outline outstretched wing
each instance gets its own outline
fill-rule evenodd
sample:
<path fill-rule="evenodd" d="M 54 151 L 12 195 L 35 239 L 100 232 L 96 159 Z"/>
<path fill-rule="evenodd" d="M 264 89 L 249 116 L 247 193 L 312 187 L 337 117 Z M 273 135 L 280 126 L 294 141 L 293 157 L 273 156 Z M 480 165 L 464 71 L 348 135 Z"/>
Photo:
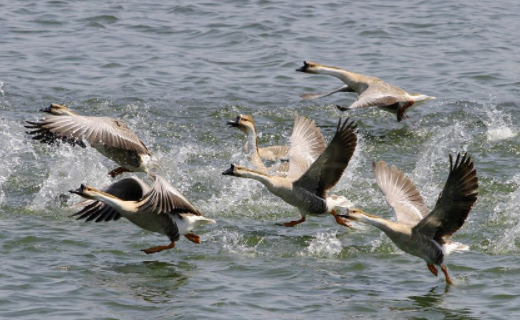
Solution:
<path fill-rule="evenodd" d="M 395 165 L 389 166 L 382 160 L 377 163 L 373 161 L 373 170 L 377 183 L 385 197 L 387 202 L 392 208 L 396 216 L 397 222 L 406 224 L 415 225 L 428 214 L 429 210 L 426 206 L 422 197 L 410 178 L 404 175 L 402 171 L 397 169 Z"/>
<path fill-rule="evenodd" d="M 349 106 L 349 109 L 353 109 L 373 107 L 381 107 L 393 105 L 393 104 L 406 101 L 404 97 L 404 91 L 396 87 L 387 84 L 381 81 L 377 81 L 370 84 L 368 88 L 359 95 L 356 101 Z"/>
<path fill-rule="evenodd" d="M 339 120 L 336 133 L 331 141 L 323 153 L 319 157 L 299 179 L 294 183 L 323 198 L 326 196 L 326 191 L 334 186 L 338 182 L 347 166 L 356 148 L 357 142 L 356 126 L 353 120 L 349 123 L 347 117 L 343 123 Z"/>
<path fill-rule="evenodd" d="M 172 214 L 177 213 L 191 213 L 200 216 L 201 214 L 180 192 L 160 176 L 155 176 L 155 181 L 150 191 L 144 195 L 140 202 L 139 206 L 140 210 L 147 212 L 153 212 L 157 214 L 168 213 Z"/>
<path fill-rule="evenodd" d="M 47 115 L 44 119 L 38 122 L 28 122 L 27 128 L 36 130 L 27 133 L 34 135 L 33 139 L 39 140 L 44 143 L 50 143 L 57 139 L 73 144 L 81 144 L 83 139 L 92 144 L 101 144 L 111 147 L 134 151 L 144 154 L 149 152 L 147 148 L 144 144 L 130 129 L 127 125 L 115 119 L 107 117 L 89 117 L 76 115 L 72 116 L 56 115 Z"/>
<path fill-rule="evenodd" d="M 341 87 L 333 90 L 329 92 L 322 93 L 308 94 L 302 94 L 300 97 L 304 99 L 313 100 L 325 97 L 333 94 L 339 92 L 356 92 L 347 85 L 345 85 Z"/>
<path fill-rule="evenodd" d="M 139 201 L 150 189 L 146 184 L 139 179 L 134 177 L 130 177 L 118 181 L 110 185 L 104 189 L 102 191 L 123 200 L 130 201 Z M 83 209 L 71 216 L 71 217 L 78 216 L 76 220 L 86 219 L 87 222 L 94 220 L 96 222 L 117 220 L 121 218 L 121 216 L 116 210 L 100 201 L 93 201 L 91 200 L 86 202 L 87 204 Z"/>
<path fill-rule="evenodd" d="M 461 228 L 467 218 L 472 207 L 477 200 L 478 190 L 478 177 L 472 160 L 466 153 L 463 157 L 459 152 L 454 165 L 450 154 L 450 172 L 446 183 L 441 193 L 433 210 L 414 227 L 412 233 L 420 233 L 432 238 L 440 244 L 446 243 L 444 238 L 450 236 Z"/>
<path fill-rule="evenodd" d="M 287 173 L 287 177 L 295 180 L 299 178 L 323 152 L 326 148 L 326 143 L 320 129 L 316 125 L 315 121 L 306 117 L 295 115 L 294 126 L 290 141 L 290 147 L 288 155 L 289 159 L 289 170 Z"/>

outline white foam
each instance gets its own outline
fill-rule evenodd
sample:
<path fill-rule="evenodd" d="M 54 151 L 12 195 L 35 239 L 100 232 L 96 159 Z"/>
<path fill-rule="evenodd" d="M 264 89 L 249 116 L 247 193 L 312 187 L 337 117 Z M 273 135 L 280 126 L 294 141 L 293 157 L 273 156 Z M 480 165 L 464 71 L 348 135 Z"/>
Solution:
<path fill-rule="evenodd" d="M 516 224 L 511 228 L 502 233 L 503 235 L 496 240 L 492 248 L 493 252 L 498 254 L 502 254 L 510 252 L 514 252 L 518 250 L 516 243 L 516 239 L 520 233 L 520 223 L 517 214 L 520 210 L 520 185 L 514 192 L 509 195 L 509 200 L 505 204 L 499 203 L 495 208 L 491 218 L 493 220 L 504 219 L 516 221 Z M 512 180 L 518 184 L 520 184 L 520 175 L 516 175 Z"/>
<path fill-rule="evenodd" d="M 511 138 L 517 135 L 513 130 L 507 127 L 497 128 L 491 129 L 488 127 L 487 137 L 488 141 L 495 141 L 507 139 Z"/>
<path fill-rule="evenodd" d="M 511 138 L 517 135 L 512 124 L 511 115 L 507 114 L 503 111 L 497 110 L 496 106 L 490 103 L 483 105 L 480 109 L 485 113 L 486 117 L 481 117 L 481 119 L 487 127 L 487 141 L 497 141 Z"/>
<path fill-rule="evenodd" d="M 58 147 L 54 146 L 42 146 L 48 149 L 49 164 L 46 168 L 47 172 L 47 178 L 41 182 L 41 186 L 39 190 L 35 195 L 29 209 L 34 210 L 40 210 L 54 208 L 61 202 L 70 204 L 83 200 L 78 197 L 70 197 L 68 190 L 76 189 L 83 183 L 87 184 L 100 189 L 104 188 L 112 182 L 108 175 L 110 169 L 103 165 L 104 157 L 99 154 L 92 148 L 81 148 L 62 145 Z"/>
<path fill-rule="evenodd" d="M 207 241 L 214 241 L 220 243 L 222 246 L 222 250 L 232 253 L 250 257 L 258 255 L 258 247 L 263 241 L 263 237 L 253 246 L 249 246 L 244 236 L 238 232 L 221 229 L 218 230 L 214 230 L 204 236 L 209 240 Z"/>
<path fill-rule="evenodd" d="M 317 257 L 331 258 L 341 253 L 343 249 L 341 241 L 336 238 L 336 231 L 328 231 L 324 232 L 319 232 L 309 244 L 309 245 L 302 254 Z"/>
<path fill-rule="evenodd" d="M 432 208 L 442 188 L 448 172 L 449 166 L 449 154 L 455 155 L 459 152 L 466 151 L 468 145 L 471 141 L 472 137 L 466 133 L 466 128 L 459 123 L 452 124 L 454 125 L 434 129 L 432 137 L 424 146 L 419 154 L 419 158 L 412 173 L 406 173 L 416 185 L 421 194 L 424 198 L 427 205 Z"/>

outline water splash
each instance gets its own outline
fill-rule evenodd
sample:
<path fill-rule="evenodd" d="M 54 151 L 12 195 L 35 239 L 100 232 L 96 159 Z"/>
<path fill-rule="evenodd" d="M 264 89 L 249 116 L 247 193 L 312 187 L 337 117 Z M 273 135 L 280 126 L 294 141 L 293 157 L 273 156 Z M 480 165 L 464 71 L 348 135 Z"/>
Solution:
<path fill-rule="evenodd" d="M 58 206 L 64 206 L 73 202 L 79 199 L 73 198 L 69 195 L 68 190 L 75 189 L 82 183 L 87 183 L 97 188 L 101 189 L 112 183 L 107 173 L 109 169 L 103 165 L 104 158 L 91 148 L 83 149 L 67 146 L 61 146 L 57 149 L 49 145 L 50 153 L 47 160 L 51 163 L 47 168 L 47 176 L 45 180 L 41 182 L 41 186 L 39 190 L 35 195 L 31 205 L 28 208 L 32 210 L 39 210 L 52 209 Z M 60 165 L 52 165 L 56 163 Z"/>
<path fill-rule="evenodd" d="M 465 151 L 472 138 L 466 131 L 466 129 L 461 123 L 455 123 L 454 125 L 441 128 L 436 128 L 432 137 L 422 148 L 418 161 L 416 162 L 416 166 L 411 175 L 407 174 L 416 185 L 425 199 L 426 204 L 432 207 L 442 187 L 442 183 L 446 176 L 449 166 L 448 153 L 453 155 L 458 152 Z"/>
<path fill-rule="evenodd" d="M 520 209 L 520 187 L 516 188 L 518 189 L 509 195 L 509 200 L 505 205 L 501 203 L 496 206 L 492 219 L 498 220 L 501 217 L 507 221 L 516 221 L 516 225 L 504 233 L 500 233 L 502 234 L 492 247 L 492 251 L 497 254 L 502 254 L 519 251 L 516 241 L 520 232 L 520 221 L 516 215 L 516 214 Z M 516 175 L 512 180 L 520 185 L 520 175 Z"/>
<path fill-rule="evenodd" d="M 513 128 L 511 115 L 497 109 L 495 105 L 490 104 L 484 106 L 481 108 L 484 112 L 486 116 L 481 118 L 487 128 L 487 141 L 497 141 L 512 138 L 518 134 L 511 128 Z"/>
<path fill-rule="evenodd" d="M 0 203 L 4 203 L 8 197 L 6 190 L 19 190 L 27 179 L 28 181 L 34 177 L 26 178 L 27 172 L 39 172 L 42 168 L 41 163 L 37 161 L 38 157 L 29 143 L 25 139 L 22 126 L 18 122 L 0 119 L 0 149 L 5 151 L 0 153 L 0 163 L 3 163 L 0 167 Z M 28 160 L 33 162 L 29 166 Z M 23 198 L 20 202 L 24 202 Z"/>
<path fill-rule="evenodd" d="M 336 236 L 337 231 L 328 231 L 324 232 L 319 232 L 310 243 L 308 247 L 302 252 L 302 255 L 308 255 L 316 257 L 325 258 L 330 258 L 334 257 L 338 255 L 342 252 L 343 248 L 340 240 L 337 239 Z"/>
<path fill-rule="evenodd" d="M 253 239 L 247 238 L 242 234 L 236 231 L 232 231 L 223 229 L 213 231 L 206 235 L 209 241 L 215 241 L 221 243 L 222 247 L 222 250 L 232 253 L 246 256 L 253 257 L 259 254 L 258 248 L 263 242 L 263 238 Z"/>

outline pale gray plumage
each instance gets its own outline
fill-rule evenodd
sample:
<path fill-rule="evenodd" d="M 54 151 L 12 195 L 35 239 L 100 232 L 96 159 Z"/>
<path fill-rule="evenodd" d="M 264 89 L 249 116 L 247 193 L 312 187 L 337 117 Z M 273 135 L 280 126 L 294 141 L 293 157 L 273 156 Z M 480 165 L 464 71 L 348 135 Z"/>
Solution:
<path fill-rule="evenodd" d="M 96 222 L 117 220 L 122 216 L 141 228 L 166 235 L 173 242 L 168 246 L 160 246 L 144 250 L 147 254 L 173 248 L 175 242 L 183 235 L 194 242 L 199 243 L 199 237 L 190 233 L 192 229 L 206 223 L 214 223 L 215 221 L 204 217 L 180 192 L 160 176 L 154 176 L 155 180 L 151 187 L 136 177 L 125 178 L 110 185 L 102 191 L 83 185 L 79 189 L 69 191 L 91 200 L 84 203 L 85 207 L 78 212 L 72 215 L 78 218 Z"/>
<path fill-rule="evenodd" d="M 138 178 L 134 177 L 130 177 L 122 179 L 111 184 L 102 190 L 104 192 L 126 201 L 138 201 L 143 198 L 144 195 L 149 193 L 151 189 L 148 185 Z M 105 222 L 118 220 L 122 217 L 114 208 L 100 201 L 89 200 L 84 203 L 86 205 L 82 210 L 70 216 L 75 216 L 79 220 L 85 219 L 85 221 Z"/>
<path fill-rule="evenodd" d="M 311 61 L 304 61 L 304 65 L 295 71 L 314 74 L 322 74 L 331 75 L 336 77 L 343 81 L 346 85 L 332 91 L 324 93 L 310 94 L 304 94 L 300 96 L 305 99 L 316 99 L 328 96 L 338 92 L 354 92 L 358 94 L 357 100 L 349 106 L 348 109 L 368 108 L 369 107 L 378 107 L 386 111 L 396 114 L 399 122 L 408 117 L 405 114 L 406 110 L 425 101 L 435 99 L 434 97 L 416 93 L 409 93 L 398 87 L 389 84 L 376 77 L 368 76 L 352 72 L 335 67 L 322 65 Z M 343 111 L 347 109 L 343 107 L 338 106 L 339 109 Z"/>
<path fill-rule="evenodd" d="M 304 221 L 306 214 L 319 214 L 330 213 L 334 215 L 338 224 L 351 227 L 339 217 L 333 209 L 337 206 L 347 207 L 351 203 L 343 197 L 337 196 L 327 196 L 327 191 L 335 185 L 341 177 L 353 154 L 357 143 L 356 126 L 353 121 L 349 123 L 348 118 L 344 121 L 339 120 L 337 130 L 332 140 L 315 161 L 309 167 L 309 160 L 323 148 L 321 140 L 315 135 L 317 128 L 313 129 L 293 132 L 295 139 L 291 138 L 291 149 L 289 153 L 289 174 L 284 177 L 271 175 L 261 172 L 233 165 L 222 174 L 254 179 L 265 185 L 269 191 L 279 197 L 287 203 L 299 209 L 302 217 L 299 221 L 284 222 L 284 226 L 291 227 Z M 307 136 L 313 136 L 317 139 L 308 139 Z M 298 127 L 296 120 L 294 127 Z M 301 119 L 302 122 L 310 120 Z M 298 166 L 294 170 L 293 165 Z M 309 126 L 302 126 L 309 129 Z"/>
<path fill-rule="evenodd" d="M 327 146 L 327 144 L 320 129 L 316 124 L 315 121 L 303 116 L 299 116 L 295 113 L 293 131 L 290 140 L 290 148 L 288 153 L 289 163 L 289 169 L 287 173 L 287 177 L 293 179 L 299 178 L 316 160 L 323 153 Z"/>
<path fill-rule="evenodd" d="M 373 161 L 373 171 L 378 185 L 385 196 L 387 202 L 393 209 L 396 216 L 397 222 L 407 224 L 416 224 L 425 216 L 429 213 L 422 197 L 410 178 L 404 175 L 402 171 L 397 169 L 395 165 L 389 166 L 382 160 L 377 163 Z"/>
<path fill-rule="evenodd" d="M 201 214 L 180 192 L 160 176 L 155 176 L 155 182 L 152 188 L 140 201 L 139 211 L 150 212 L 157 214 L 168 213 L 190 213 L 201 217 Z"/>
<path fill-rule="evenodd" d="M 344 122 L 338 121 L 337 130 L 335 135 L 327 147 L 318 158 L 295 183 L 297 185 L 306 189 L 322 198 L 326 198 L 326 191 L 333 187 L 337 183 L 341 177 L 355 151 L 357 144 L 357 136 L 355 133 L 356 125 L 353 121 L 348 124 L 348 118 Z"/>
<path fill-rule="evenodd" d="M 229 121 L 228 125 L 238 128 L 248 135 L 244 146 L 244 150 L 249 156 L 251 162 L 255 169 L 265 173 L 270 172 L 295 179 L 299 177 L 318 157 L 327 146 L 320 129 L 316 126 L 316 122 L 306 117 L 295 115 L 293 129 L 290 140 L 290 146 L 273 146 L 259 149 L 257 141 L 256 128 L 252 117 L 248 115 L 238 115 L 235 121 Z M 262 160 L 267 160 L 274 161 L 283 159 L 289 161 L 289 164 L 283 162 L 273 170 L 273 167 L 266 167 Z"/>
<path fill-rule="evenodd" d="M 354 208 L 344 216 L 350 219 L 370 224 L 377 227 L 387 234 L 392 241 L 402 250 L 425 260 L 432 274 L 437 275 L 437 270 L 434 265 L 440 266 L 445 275 L 447 283 L 452 283 L 447 272 L 445 261 L 448 254 L 453 251 L 467 250 L 467 246 L 448 240 L 450 236 L 462 227 L 477 199 L 478 191 L 478 177 L 471 158 L 459 153 L 454 163 L 450 154 L 450 169 L 448 178 L 433 210 L 429 212 L 412 181 L 394 166 L 389 167 L 382 161 L 373 164 L 376 180 L 388 203 L 393 208 L 398 222 L 393 222 L 380 217 L 371 215 Z"/>
<path fill-rule="evenodd" d="M 128 171 L 147 171 L 146 167 L 151 155 L 151 153 L 146 146 L 130 129 L 127 125 L 115 119 L 107 117 L 94 117 L 77 115 L 64 106 L 56 104 L 52 104 L 49 108 L 41 110 L 50 113 L 38 122 L 27 121 L 26 128 L 36 129 L 27 133 L 33 135 L 33 139 L 38 140 L 43 143 L 53 143 L 61 141 L 75 145 L 86 146 L 84 142 L 88 142 L 93 147 L 105 156 L 111 159 L 120 165 Z"/>
<path fill-rule="evenodd" d="M 282 146 L 278 145 L 266 147 L 258 147 L 257 131 L 253 116 L 240 114 L 234 120 L 226 122 L 228 125 L 239 129 L 246 134 L 246 138 L 244 142 L 244 152 L 249 155 L 251 161 L 257 169 L 262 170 L 267 169 L 262 161 L 275 161 L 286 160 L 289 152 L 289 146 Z"/>

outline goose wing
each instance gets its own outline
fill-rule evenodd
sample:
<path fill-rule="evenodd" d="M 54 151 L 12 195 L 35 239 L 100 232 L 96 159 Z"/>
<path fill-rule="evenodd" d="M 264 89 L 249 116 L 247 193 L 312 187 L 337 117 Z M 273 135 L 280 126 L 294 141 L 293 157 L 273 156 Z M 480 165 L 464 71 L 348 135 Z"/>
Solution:
<path fill-rule="evenodd" d="M 343 123 L 339 120 L 336 133 L 324 152 L 319 157 L 299 179 L 294 183 L 323 198 L 326 198 L 326 191 L 334 186 L 338 182 L 347 166 L 355 150 L 357 143 L 356 125 L 353 121 L 349 122 L 347 117 Z"/>
<path fill-rule="evenodd" d="M 276 161 L 284 159 L 287 159 L 289 150 L 291 148 L 288 146 L 284 146 L 277 145 L 273 146 L 258 148 L 258 152 L 259 156 L 262 160 L 272 161 Z"/>
<path fill-rule="evenodd" d="M 462 156 L 459 152 L 454 165 L 452 156 L 450 154 L 450 172 L 446 183 L 443 190 L 440 195 L 433 210 L 416 225 L 412 230 L 413 233 L 420 233 L 432 238 L 440 244 L 446 243 L 444 238 L 450 236 L 461 228 L 467 218 L 472 207 L 477 200 L 478 190 L 478 177 L 472 159 L 466 154 Z"/>
<path fill-rule="evenodd" d="M 326 143 L 320 129 L 316 125 L 315 121 L 303 116 L 295 115 L 293 131 L 290 140 L 290 147 L 288 155 L 289 161 L 289 170 L 287 173 L 287 177 L 293 179 L 298 179 L 311 165 L 323 152 L 326 148 Z"/>
<path fill-rule="evenodd" d="M 108 146 L 137 152 L 141 154 L 148 154 L 149 152 L 147 148 L 144 144 L 130 129 L 127 125 L 115 119 L 107 117 L 91 117 L 75 115 L 73 116 L 53 115 L 49 115 L 39 122 L 29 122 L 27 128 L 38 129 L 28 133 L 34 135 L 33 139 L 36 139 L 46 143 L 52 142 L 50 137 L 54 136 L 66 142 L 73 144 L 80 144 L 83 139 L 87 141 L 91 144 L 100 144 Z"/>
<path fill-rule="evenodd" d="M 349 106 L 349 109 L 353 109 L 373 107 L 381 107 L 393 105 L 393 104 L 408 101 L 402 90 L 396 87 L 387 84 L 379 80 L 374 82 L 370 84 L 368 88 L 359 95 L 356 101 Z"/>
<path fill-rule="evenodd" d="M 396 216 L 397 222 L 408 224 L 415 225 L 429 213 L 422 197 L 411 180 L 402 171 L 397 169 L 395 165 L 389 166 L 382 160 L 377 163 L 373 161 L 373 170 L 377 183 L 385 197 L 387 202 L 392 208 Z"/>
<path fill-rule="evenodd" d="M 131 178 L 126 178 L 113 183 L 104 189 L 102 191 L 125 201 L 137 201 L 141 199 L 143 195 L 149 192 L 150 188 L 141 180 L 135 177 L 129 177 Z M 96 222 L 117 220 L 121 218 L 121 216 L 116 210 L 100 201 L 96 201 L 88 200 L 84 208 L 70 217 L 77 216 L 77 220 L 86 219 L 87 222 L 94 220 Z"/>
<path fill-rule="evenodd" d="M 164 179 L 159 176 L 155 176 L 155 181 L 150 191 L 144 195 L 139 204 L 139 210 L 146 212 L 153 212 L 157 214 L 168 213 L 191 213 L 200 216 L 201 214 L 182 194 Z"/>
<path fill-rule="evenodd" d="M 300 97 L 304 99 L 313 100 L 325 97 L 333 94 L 339 92 L 356 92 L 347 85 L 345 85 L 341 87 L 333 90 L 329 92 L 322 93 L 306 94 L 302 94 Z"/>

